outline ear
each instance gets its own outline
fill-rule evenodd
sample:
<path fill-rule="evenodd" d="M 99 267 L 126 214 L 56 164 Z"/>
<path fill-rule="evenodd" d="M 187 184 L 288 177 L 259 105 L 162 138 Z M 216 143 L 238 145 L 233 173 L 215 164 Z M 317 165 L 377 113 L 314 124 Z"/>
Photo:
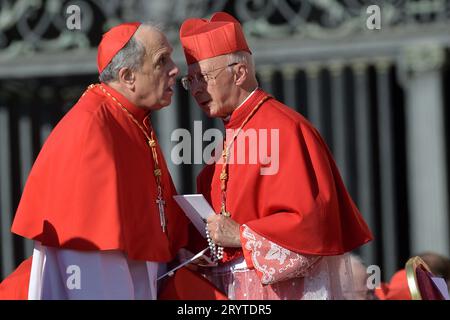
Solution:
<path fill-rule="evenodd" d="M 118 78 L 119 82 L 127 87 L 127 88 L 134 89 L 136 78 L 135 73 L 128 68 L 121 68 L 118 73 Z"/>
<path fill-rule="evenodd" d="M 240 63 L 236 66 L 235 67 L 235 84 L 238 86 L 240 86 L 244 84 L 247 79 L 249 70 L 248 69 L 247 65 L 243 64 L 244 63 Z"/>

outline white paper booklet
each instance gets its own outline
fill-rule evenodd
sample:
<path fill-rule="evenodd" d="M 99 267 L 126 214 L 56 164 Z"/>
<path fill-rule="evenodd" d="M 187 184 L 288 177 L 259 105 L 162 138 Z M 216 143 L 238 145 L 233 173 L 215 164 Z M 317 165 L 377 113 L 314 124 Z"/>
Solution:
<path fill-rule="evenodd" d="M 179 269 L 199 258 L 204 256 L 204 255 L 209 249 L 209 247 L 206 248 L 195 255 L 194 255 L 189 259 L 183 262 L 174 268 L 170 270 L 164 274 L 157 278 L 157 282 L 158 281 L 167 276 L 171 276 L 174 275 L 174 272 Z"/>
<path fill-rule="evenodd" d="M 176 201 L 185 213 L 186 215 L 192 222 L 198 231 L 206 238 L 206 232 L 205 230 L 206 224 L 205 220 L 211 215 L 215 214 L 214 210 L 206 200 L 202 194 L 191 194 L 189 195 L 178 195 L 174 196 L 175 201 Z"/>

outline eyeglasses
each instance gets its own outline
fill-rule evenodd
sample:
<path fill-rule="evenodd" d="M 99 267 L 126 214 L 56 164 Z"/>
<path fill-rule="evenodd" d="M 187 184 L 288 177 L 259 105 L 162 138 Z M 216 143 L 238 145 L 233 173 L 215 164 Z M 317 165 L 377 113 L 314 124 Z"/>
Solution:
<path fill-rule="evenodd" d="M 196 73 L 193 75 L 187 75 L 182 77 L 181 80 L 182 85 L 185 90 L 190 90 L 194 82 L 195 83 L 196 82 L 200 84 L 212 83 L 220 74 L 223 70 L 229 67 L 231 67 L 238 64 L 237 61 L 236 63 L 232 63 L 223 67 L 220 67 L 210 71 L 211 72 L 205 73 Z M 213 72 L 217 71 L 220 70 L 215 76 L 211 75 L 212 71 Z"/>

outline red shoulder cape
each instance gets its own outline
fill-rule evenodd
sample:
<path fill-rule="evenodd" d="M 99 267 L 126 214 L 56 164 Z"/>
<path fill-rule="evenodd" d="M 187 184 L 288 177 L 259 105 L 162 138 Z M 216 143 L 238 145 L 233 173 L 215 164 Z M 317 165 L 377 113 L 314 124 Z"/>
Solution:
<path fill-rule="evenodd" d="M 262 164 L 260 160 L 252 164 L 249 159 L 249 150 L 255 151 L 257 155 L 266 151 L 259 138 L 256 144 L 247 140 L 245 147 L 245 164 L 237 163 L 238 147 L 236 140 L 233 148 L 235 164 L 229 164 L 229 177 L 227 190 L 227 208 L 234 220 L 241 224 L 246 224 L 255 232 L 269 240 L 295 252 L 316 255 L 340 255 L 366 243 L 372 239 L 371 233 L 363 218 L 347 192 L 336 165 L 328 148 L 315 128 L 301 115 L 274 99 L 268 99 L 243 128 L 245 132 L 254 129 L 257 136 L 266 135 L 273 174 L 261 175 L 261 169 L 271 166 Z M 222 163 L 206 166 L 197 178 L 198 191 L 204 194 L 217 213 L 220 211 L 221 196 L 220 189 L 220 175 Z M 229 121 L 226 125 L 226 129 L 237 129 L 258 102 L 268 94 L 259 89 L 239 108 L 233 112 Z M 228 250 L 228 259 L 234 254 L 233 250 Z M 274 136 L 278 130 L 279 140 Z M 275 165 L 276 157 L 279 163 Z"/>
<path fill-rule="evenodd" d="M 12 232 L 28 238 L 37 240 L 48 246 L 82 250 L 122 250 L 128 254 L 129 258 L 138 260 L 165 261 L 171 260 L 180 247 L 184 246 L 187 240 L 187 219 L 172 198 L 176 192 L 160 149 L 158 149 L 158 157 L 162 171 L 162 183 L 164 198 L 166 202 L 167 233 L 162 232 L 156 201 L 156 184 L 153 174 L 154 165 L 150 149 L 142 132 L 116 104 L 98 86 L 87 92 L 59 123 L 48 138 L 31 170 L 12 227 Z M 104 88 L 124 105 L 143 124 L 149 113 L 134 106 L 115 90 L 103 84 Z"/>

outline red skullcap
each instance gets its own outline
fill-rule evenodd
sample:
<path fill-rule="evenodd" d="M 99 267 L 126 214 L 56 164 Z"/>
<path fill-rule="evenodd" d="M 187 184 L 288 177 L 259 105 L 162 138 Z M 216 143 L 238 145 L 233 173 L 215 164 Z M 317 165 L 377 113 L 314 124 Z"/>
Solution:
<path fill-rule="evenodd" d="M 97 62 L 98 68 L 99 73 L 101 73 L 114 57 L 128 42 L 141 24 L 140 22 L 133 22 L 131 23 L 124 23 L 114 27 L 104 34 L 98 48 Z"/>

